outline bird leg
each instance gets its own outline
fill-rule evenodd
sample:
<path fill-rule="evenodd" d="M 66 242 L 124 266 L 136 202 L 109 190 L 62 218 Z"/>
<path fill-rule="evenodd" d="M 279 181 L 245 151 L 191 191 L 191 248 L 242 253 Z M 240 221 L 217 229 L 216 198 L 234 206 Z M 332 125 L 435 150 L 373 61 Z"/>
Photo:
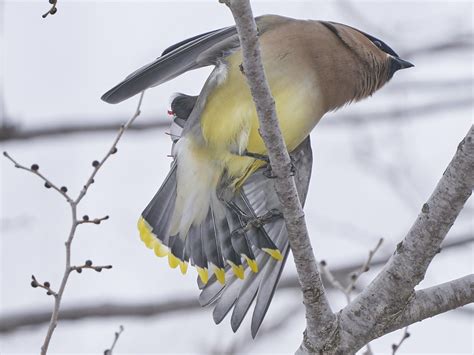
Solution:
<path fill-rule="evenodd" d="M 254 228 L 258 228 L 262 227 L 266 224 L 270 223 L 278 219 L 283 217 L 283 214 L 277 209 L 271 209 L 271 210 L 265 213 L 264 215 L 251 218 L 246 221 L 246 225 L 243 227 L 247 230 L 248 230 L 253 227 Z"/>
<path fill-rule="evenodd" d="M 240 234 L 238 235 L 244 234 L 249 231 L 253 228 L 257 229 L 262 227 L 266 224 L 270 223 L 278 219 L 283 217 L 283 213 L 276 209 L 272 209 L 261 216 L 250 217 L 244 213 L 242 215 L 245 224 L 241 227 L 234 230 L 231 234 L 235 235 L 236 234 Z"/>
<path fill-rule="evenodd" d="M 268 165 L 270 162 L 269 158 L 267 155 L 256 153 L 250 152 L 246 150 L 245 150 L 243 154 L 245 156 L 259 160 L 261 160 L 267 163 Z"/>
<path fill-rule="evenodd" d="M 264 161 L 266 164 L 266 169 L 263 173 L 265 177 L 270 178 L 276 178 L 276 175 L 273 174 L 269 158 L 267 155 L 265 155 L 257 153 L 250 152 L 246 150 L 245 150 L 243 154 L 245 156 L 253 158 L 259 160 Z M 290 176 L 294 176 L 296 174 L 296 170 L 295 161 L 292 155 L 290 155 L 291 164 L 290 167 Z"/>

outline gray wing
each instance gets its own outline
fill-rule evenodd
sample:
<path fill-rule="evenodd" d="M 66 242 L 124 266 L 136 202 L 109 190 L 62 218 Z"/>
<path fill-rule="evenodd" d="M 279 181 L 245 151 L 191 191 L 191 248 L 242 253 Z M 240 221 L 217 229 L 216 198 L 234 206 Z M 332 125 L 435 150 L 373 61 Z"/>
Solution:
<path fill-rule="evenodd" d="M 160 57 L 131 74 L 124 80 L 104 94 L 101 99 L 109 103 L 118 103 L 131 97 L 153 86 L 159 85 L 176 77 L 187 71 L 210 65 L 215 65 L 220 58 L 228 54 L 231 50 L 239 47 L 239 42 L 235 26 L 209 32 L 187 39 L 172 46 L 165 50 Z"/>
<path fill-rule="evenodd" d="M 101 99 L 109 103 L 118 103 L 131 97 L 149 88 L 166 82 L 190 70 L 212 65 L 216 65 L 220 60 L 240 47 L 239 40 L 235 26 L 231 26 L 201 34 L 190 38 L 171 46 L 164 51 L 161 56 L 151 63 L 130 74 L 127 78 L 104 94 Z M 260 35 L 277 26 L 291 20 L 292 19 L 274 15 L 265 15 L 256 18 L 259 34 Z"/>

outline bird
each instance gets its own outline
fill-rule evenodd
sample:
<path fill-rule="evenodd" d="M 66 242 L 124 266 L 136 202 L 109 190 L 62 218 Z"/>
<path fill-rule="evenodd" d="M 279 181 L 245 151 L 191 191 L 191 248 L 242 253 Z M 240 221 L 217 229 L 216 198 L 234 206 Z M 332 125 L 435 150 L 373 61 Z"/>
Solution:
<path fill-rule="evenodd" d="M 169 174 L 139 218 L 138 227 L 141 239 L 157 256 L 168 257 L 168 264 L 186 274 L 189 262 L 197 269 L 200 305 L 214 305 L 213 320 L 219 324 L 232 309 L 231 327 L 236 332 L 254 302 L 250 334 L 255 338 L 267 312 L 289 252 L 288 237 L 264 143 L 259 133 L 259 122 L 242 63 L 242 53 L 236 26 L 230 26 L 186 39 L 164 50 L 159 58 L 134 72 L 102 96 L 102 100 L 113 104 L 121 102 L 145 90 L 171 80 L 188 71 L 207 66 L 215 66 L 198 95 L 177 94 L 172 101 L 170 113 L 174 116 L 172 131 L 173 146 L 172 151 L 173 160 Z M 383 41 L 351 26 L 331 21 L 305 20 L 273 15 L 255 17 L 264 68 L 275 105 L 284 141 L 291 157 L 299 197 L 303 203 L 307 195 L 312 166 L 312 155 L 309 134 L 325 114 L 368 97 L 393 78 L 394 72 L 414 66 L 402 58 Z"/>

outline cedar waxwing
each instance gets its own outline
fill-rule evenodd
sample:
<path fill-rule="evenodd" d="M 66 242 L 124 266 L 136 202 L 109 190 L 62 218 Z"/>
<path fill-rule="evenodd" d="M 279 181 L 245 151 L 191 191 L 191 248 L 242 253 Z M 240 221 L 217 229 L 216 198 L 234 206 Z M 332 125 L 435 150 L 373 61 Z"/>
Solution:
<path fill-rule="evenodd" d="M 174 143 L 172 153 L 175 158 L 170 172 L 158 192 L 143 212 L 138 224 L 141 238 L 159 256 L 167 256 L 171 268 L 179 267 L 184 274 L 190 261 L 199 274 L 198 283 L 202 291 L 199 302 L 204 305 L 215 303 L 214 319 L 218 324 L 234 306 L 230 325 L 236 331 L 255 298 L 256 302 L 251 325 L 252 336 L 256 335 L 270 303 L 289 251 L 286 229 L 265 156 L 266 150 L 258 131 L 259 124 L 255 108 L 242 67 L 242 55 L 235 26 L 196 36 L 169 47 L 157 60 L 133 73 L 122 82 L 103 95 L 102 100 L 111 103 L 118 103 L 148 88 L 168 81 L 187 71 L 209 65 L 215 66 L 198 97 L 179 95 L 171 102 L 175 118 L 171 132 Z M 349 26 L 332 22 L 293 19 L 274 15 L 266 15 L 256 18 L 264 68 L 275 103 L 284 140 L 293 160 L 298 191 L 303 203 L 307 193 L 312 162 L 309 134 L 325 113 L 369 96 L 391 79 L 395 71 L 414 65 L 403 60 L 382 41 Z"/>

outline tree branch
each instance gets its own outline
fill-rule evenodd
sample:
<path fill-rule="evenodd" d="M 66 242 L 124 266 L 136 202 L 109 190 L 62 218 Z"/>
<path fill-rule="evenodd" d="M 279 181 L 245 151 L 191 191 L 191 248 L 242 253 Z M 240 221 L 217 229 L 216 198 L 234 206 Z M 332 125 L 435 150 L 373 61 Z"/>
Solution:
<path fill-rule="evenodd" d="M 124 330 L 124 327 L 121 325 L 120 324 L 119 331 L 115 332 L 113 342 L 110 348 L 105 350 L 104 353 L 104 355 L 112 355 L 115 347 L 120 336 Z"/>
<path fill-rule="evenodd" d="M 327 299 L 311 245 L 302 208 L 291 171 L 292 164 L 282 136 L 275 108 L 275 103 L 270 91 L 263 67 L 255 22 L 249 0 L 230 0 L 225 2 L 230 8 L 237 26 L 243 57 L 243 68 L 256 108 L 259 119 L 260 133 L 266 146 L 272 169 L 275 175 L 275 189 L 281 203 L 289 240 L 303 294 L 307 323 L 306 335 L 314 345 L 321 344 L 321 340 L 327 339 L 336 327 L 336 318 L 332 311 Z"/>
<path fill-rule="evenodd" d="M 32 287 L 39 287 L 47 290 L 47 294 L 54 297 L 54 304 L 48 329 L 41 350 L 42 355 L 46 354 L 53 334 L 58 322 L 59 313 L 63 296 L 65 291 L 70 274 L 74 271 L 80 273 L 84 269 L 93 269 L 99 273 L 103 269 L 110 269 L 112 265 L 96 266 L 88 259 L 83 266 L 71 266 L 71 246 L 75 236 L 78 225 L 89 223 L 99 224 L 108 218 L 108 216 L 97 218 L 91 221 L 88 216 L 84 216 L 80 220 L 77 215 L 77 207 L 83 198 L 87 193 L 90 187 L 94 182 L 94 178 L 100 169 L 113 153 L 114 155 L 117 151 L 117 144 L 125 131 L 134 121 L 140 115 L 140 109 L 144 93 L 141 93 L 135 114 L 121 127 L 111 147 L 101 160 L 92 162 L 93 171 L 75 200 L 68 195 L 68 190 L 64 185 L 60 188 L 39 172 L 39 166 L 35 164 L 28 168 L 20 164 L 16 161 L 6 152 L 3 153 L 5 157 L 11 161 L 15 167 L 32 173 L 42 179 L 45 183 L 45 187 L 54 189 L 65 198 L 70 207 L 72 220 L 70 230 L 65 245 L 66 258 L 64 271 L 58 291 L 56 292 L 51 289 L 49 282 L 39 283 L 36 278 L 32 275 Z"/>
<path fill-rule="evenodd" d="M 471 126 L 466 136 L 459 145 L 456 153 L 427 203 L 424 204 L 420 214 L 405 238 L 397 247 L 396 251 L 382 271 L 362 293 L 348 306 L 341 312 L 340 319 L 341 334 L 342 340 L 341 347 L 344 352 L 351 353 L 356 351 L 368 342 L 382 334 L 372 331 L 381 327 L 389 328 L 415 296 L 414 287 L 423 279 L 427 269 L 434 256 L 439 252 L 441 243 L 471 194 L 474 187 L 474 126 Z"/>
<path fill-rule="evenodd" d="M 474 302 L 474 273 L 461 278 L 421 290 L 416 291 L 414 295 L 407 304 L 404 309 L 392 323 L 386 328 L 377 328 L 376 331 L 382 335 L 400 329 L 409 325 L 463 306 Z"/>

